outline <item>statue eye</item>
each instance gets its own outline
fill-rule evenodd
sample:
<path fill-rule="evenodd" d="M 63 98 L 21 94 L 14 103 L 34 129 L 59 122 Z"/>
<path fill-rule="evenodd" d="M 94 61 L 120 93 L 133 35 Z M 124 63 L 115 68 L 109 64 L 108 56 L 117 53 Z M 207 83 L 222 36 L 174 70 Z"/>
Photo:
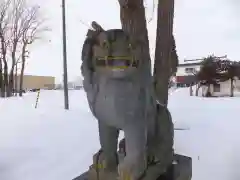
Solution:
<path fill-rule="evenodd" d="M 105 48 L 109 48 L 109 42 L 105 40 L 104 40 L 102 44 L 102 47 Z"/>
<path fill-rule="evenodd" d="M 134 44 L 130 43 L 129 42 L 128 47 L 129 49 L 134 50 L 136 47 Z"/>

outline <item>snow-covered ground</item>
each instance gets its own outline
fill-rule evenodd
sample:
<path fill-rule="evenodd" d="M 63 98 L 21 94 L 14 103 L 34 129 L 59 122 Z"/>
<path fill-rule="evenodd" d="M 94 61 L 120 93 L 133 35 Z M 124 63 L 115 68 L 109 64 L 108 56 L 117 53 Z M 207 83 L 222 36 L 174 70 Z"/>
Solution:
<path fill-rule="evenodd" d="M 92 154 L 97 151 L 99 147 L 97 125 L 88 108 L 84 92 L 81 90 L 75 91 L 69 91 L 70 101 L 70 111 L 65 111 L 63 107 L 63 91 L 42 91 L 40 94 L 39 105 L 37 109 L 34 109 L 36 97 L 36 93 L 28 93 L 22 98 L 0 99 L 0 180 L 70 180 L 84 171 L 87 170 L 92 161 Z M 176 152 L 191 156 L 193 160 L 193 180 L 240 180 L 240 174 L 239 168 L 240 162 L 239 114 L 240 98 L 213 98 L 189 97 L 189 89 L 178 89 L 170 94 L 169 107 L 174 120 L 175 127 L 182 128 L 190 128 L 189 130 L 181 131 L 175 131 L 175 148 Z"/>

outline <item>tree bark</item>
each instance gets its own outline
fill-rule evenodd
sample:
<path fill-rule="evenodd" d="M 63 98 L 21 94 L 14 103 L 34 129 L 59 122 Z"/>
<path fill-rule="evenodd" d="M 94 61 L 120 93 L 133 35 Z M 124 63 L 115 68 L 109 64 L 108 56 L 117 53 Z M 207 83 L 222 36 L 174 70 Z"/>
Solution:
<path fill-rule="evenodd" d="M 230 97 L 234 97 L 234 90 L 233 81 L 234 81 L 232 77 L 231 79 L 230 92 Z"/>
<path fill-rule="evenodd" d="M 12 92 L 14 87 L 14 70 L 16 63 L 16 54 L 17 42 L 18 41 L 14 40 L 13 45 L 13 49 L 11 54 L 12 60 L 12 64 L 9 76 L 9 82 L 8 87 L 9 95 L 12 96 Z"/>
<path fill-rule="evenodd" d="M 2 64 L 0 65 L 3 65 L 3 72 L 2 87 L 2 91 L 1 93 L 2 97 L 5 97 L 6 95 L 8 84 L 8 66 L 6 58 L 6 52 L 7 54 L 6 46 L 7 48 L 3 32 L 1 25 L 0 23 L 0 34 L 1 46 L 2 60 L 1 58 Z"/>
<path fill-rule="evenodd" d="M 145 73 L 143 77 L 147 78 L 151 78 L 151 60 L 149 50 L 149 44 L 147 26 L 145 15 L 144 1 L 142 0 L 119 0 L 120 8 L 120 18 L 123 30 L 128 33 L 133 42 L 133 46 L 135 47 L 135 51 L 134 55 L 136 59 L 140 61 L 141 66 L 146 74 Z M 151 81 L 148 79 L 146 80 L 142 80 L 147 83 Z"/>
<path fill-rule="evenodd" d="M 15 68 L 14 82 L 14 91 L 15 89 L 14 93 L 16 97 L 17 96 L 18 86 L 18 77 L 17 73 L 18 69 L 18 63 L 16 63 Z"/>
<path fill-rule="evenodd" d="M 172 45 L 173 39 L 172 40 L 173 36 L 172 37 L 173 31 L 173 24 L 174 4 L 174 0 L 159 0 L 158 3 L 158 16 L 157 23 L 156 44 L 155 54 L 154 71 L 154 77 L 156 93 L 158 100 L 162 103 L 166 105 L 167 105 L 168 101 L 168 86 L 169 80 L 171 73 L 171 55 L 173 44 Z"/>
<path fill-rule="evenodd" d="M 21 51 L 22 55 L 21 53 L 22 58 L 21 56 L 22 60 L 22 64 L 20 76 L 20 80 L 19 91 L 19 96 L 22 97 L 23 91 L 23 81 L 25 66 L 26 58 L 25 53 L 26 55 L 26 48 L 27 44 L 23 44 L 22 49 L 22 53 Z"/>
<path fill-rule="evenodd" d="M 196 87 L 195 96 L 198 96 L 199 94 L 199 90 L 201 86 L 200 83 L 197 83 Z"/>
<path fill-rule="evenodd" d="M 193 84 L 190 84 L 189 91 L 190 89 L 190 96 L 193 96 Z"/>
<path fill-rule="evenodd" d="M 4 81 L 3 79 L 4 83 L 4 97 L 7 97 L 5 96 L 10 97 L 9 93 L 10 94 L 8 90 L 8 65 L 6 61 L 4 61 L 4 79 L 3 77 Z"/>
<path fill-rule="evenodd" d="M 179 63 L 178 54 L 177 56 L 176 45 L 175 38 L 172 34 L 171 47 L 172 47 L 171 50 L 171 55 L 170 64 L 171 62 L 170 66 L 171 68 L 170 72 L 170 76 L 176 76 L 177 68 Z"/>
<path fill-rule="evenodd" d="M 3 79 L 4 76 L 3 71 L 2 69 L 0 75 L 1 73 L 1 93 L 0 91 L 1 95 L 0 96 L 3 97 L 5 97 L 5 91 L 4 78 Z"/>
<path fill-rule="evenodd" d="M 4 97 L 4 89 L 3 76 L 3 72 L 2 63 L 2 59 L 0 59 L 0 97 Z"/>

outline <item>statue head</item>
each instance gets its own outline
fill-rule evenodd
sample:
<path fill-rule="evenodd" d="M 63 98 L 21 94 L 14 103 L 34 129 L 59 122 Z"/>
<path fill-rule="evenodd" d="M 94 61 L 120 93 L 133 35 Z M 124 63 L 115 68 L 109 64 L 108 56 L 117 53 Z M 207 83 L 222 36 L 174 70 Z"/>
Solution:
<path fill-rule="evenodd" d="M 121 29 L 115 29 L 105 30 L 99 25 L 93 21 L 92 26 L 94 30 L 90 30 L 88 33 L 92 40 L 91 53 L 92 56 L 91 59 L 93 66 L 95 72 L 101 76 L 106 76 L 110 78 L 125 78 L 131 76 L 136 73 L 139 65 L 139 63 L 134 57 L 134 46 L 133 42 L 127 34 Z"/>

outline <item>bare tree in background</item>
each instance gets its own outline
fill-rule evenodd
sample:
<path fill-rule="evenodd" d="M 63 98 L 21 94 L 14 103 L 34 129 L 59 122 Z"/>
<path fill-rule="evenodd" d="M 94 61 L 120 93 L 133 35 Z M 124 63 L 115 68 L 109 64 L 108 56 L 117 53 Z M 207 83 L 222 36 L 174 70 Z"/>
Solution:
<path fill-rule="evenodd" d="M 1 93 L 1 97 L 5 97 L 6 95 L 6 87 L 8 87 L 8 71 L 7 54 L 7 50 L 9 46 L 9 38 L 8 34 L 10 19 L 10 15 L 9 17 L 8 11 L 10 7 L 10 0 L 6 0 L 8 1 L 4 1 L 0 2 L 0 52 L 1 56 L 0 63 L 0 77 Z"/>
<path fill-rule="evenodd" d="M 15 72 L 14 77 L 15 75 L 14 80 L 14 91 L 15 89 L 14 94 L 16 97 L 18 93 L 17 94 L 17 90 L 19 86 L 18 87 L 19 81 L 18 83 L 19 79 L 18 81 L 19 77 L 18 79 L 19 70 L 20 70 L 19 64 L 21 64 L 21 56 L 18 56 L 17 60 L 15 64 Z"/>
<path fill-rule="evenodd" d="M 11 56 L 12 64 L 11 62 L 11 67 L 9 75 L 9 84 L 8 89 L 9 87 L 9 92 L 12 92 L 14 85 L 14 69 L 17 68 L 17 60 L 16 58 L 17 54 L 17 49 L 20 43 L 20 38 L 22 37 L 24 28 L 23 26 L 26 20 L 23 18 L 27 8 L 25 0 L 12 0 L 11 4 L 12 6 L 12 8 L 10 12 L 12 14 L 12 18 L 11 25 L 12 25 L 11 32 L 11 48 L 9 49 Z"/>
<path fill-rule="evenodd" d="M 44 25 L 45 21 L 45 20 L 41 18 L 39 12 L 39 8 L 38 6 L 34 6 L 34 7 L 28 9 L 28 12 L 24 18 L 25 19 L 26 19 L 25 23 L 23 25 L 23 33 L 21 39 L 21 59 L 22 64 L 20 76 L 20 91 L 19 95 L 22 96 L 23 81 L 23 77 L 26 63 L 26 58 L 29 57 L 30 52 L 27 49 L 29 45 L 31 45 L 37 40 L 41 39 L 43 32 L 50 30 Z"/>
<path fill-rule="evenodd" d="M 26 0 L 9 0 L 1 2 L 0 10 L 0 29 L 1 51 L 1 58 L 0 71 L 2 75 L 2 64 L 4 64 L 4 78 L 0 78 L 0 82 L 3 95 L 7 91 L 7 97 L 12 96 L 13 89 L 14 90 L 20 89 L 20 96 L 22 96 L 23 76 L 26 63 L 26 59 L 29 54 L 27 47 L 38 39 L 43 31 L 47 30 L 47 28 L 43 27 L 45 21 L 43 19 L 40 15 L 38 5 L 29 5 Z M 16 82 L 18 78 L 17 74 L 20 62 L 22 63 L 21 69 L 20 82 L 20 86 L 18 89 L 18 83 Z M 6 61 L 10 59 L 12 61 Z"/>

